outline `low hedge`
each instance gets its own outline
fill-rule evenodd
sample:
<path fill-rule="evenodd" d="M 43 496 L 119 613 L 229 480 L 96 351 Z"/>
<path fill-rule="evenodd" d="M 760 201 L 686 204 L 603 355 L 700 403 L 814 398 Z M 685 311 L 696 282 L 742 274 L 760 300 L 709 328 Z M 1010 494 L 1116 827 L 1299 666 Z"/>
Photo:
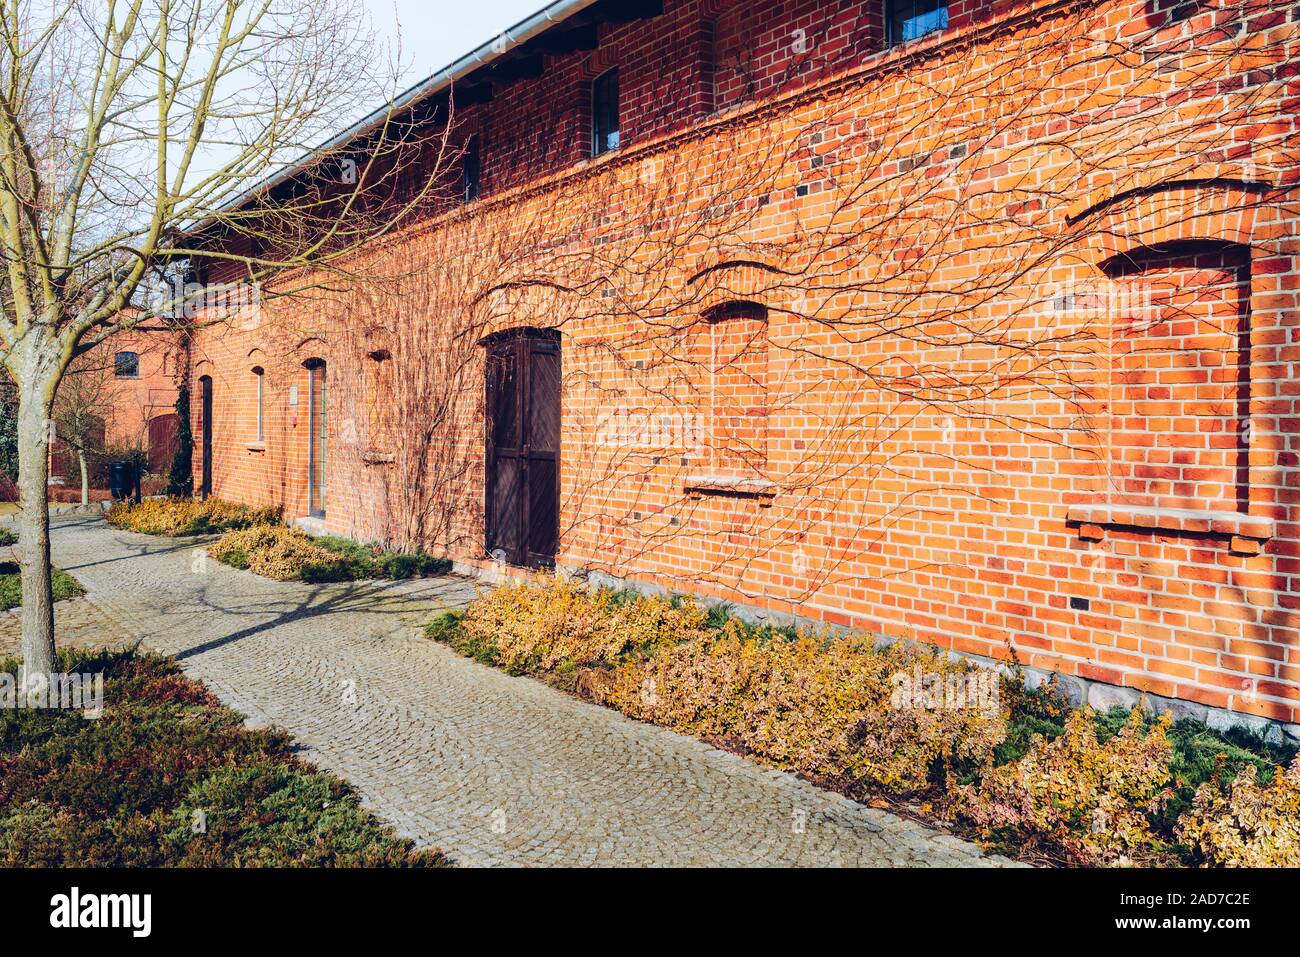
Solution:
<path fill-rule="evenodd" d="M 19 564 L 12 562 L 0 562 L 0 610 L 6 610 L 20 606 L 22 602 L 22 590 Z M 61 601 L 69 598 L 78 597 L 85 594 L 84 589 L 74 577 L 61 569 L 54 567 L 50 569 L 53 601 Z"/>
<path fill-rule="evenodd" d="M 1147 864 L 1300 866 L 1300 759 L 1293 748 L 1270 746 L 1243 728 L 1221 733 L 1188 719 L 1174 724 L 1140 709 L 1100 712 L 1067 706 L 1054 681 L 1031 691 L 1017 674 L 1002 675 L 906 642 L 883 643 L 864 636 L 746 624 L 718 605 L 707 613 L 691 600 L 592 589 L 558 578 L 543 584 L 513 584 L 482 596 L 463 613 L 448 613 L 428 625 L 426 635 L 480 661 L 543 680 L 643 720 L 697 736 L 854 797 L 883 797 L 950 825 L 990 846 L 1038 862 L 1091 865 Z"/>
<path fill-rule="evenodd" d="M 281 522 L 283 511 L 279 506 L 256 507 L 209 498 L 205 500 L 177 498 L 149 499 L 136 503 L 118 503 L 111 507 L 106 516 L 108 522 L 113 526 L 138 533 L 179 537 L 214 533 Z"/>
<path fill-rule="evenodd" d="M 223 563 L 278 580 L 296 580 L 318 582 L 425 577 L 447 573 L 451 567 L 450 560 L 421 553 L 392 552 L 375 545 L 364 545 L 331 536 L 311 536 L 299 530 L 282 525 L 262 525 L 229 532 L 210 547 L 209 554 Z"/>
<path fill-rule="evenodd" d="M 264 866 L 447 866 L 440 852 L 418 849 L 364 810 L 353 787 L 295 757 L 293 742 L 280 731 L 247 729 L 240 715 L 220 705 L 201 684 L 184 676 L 170 659 L 129 653 L 61 656 L 60 670 L 104 675 L 104 710 L 100 719 L 88 720 L 75 711 L 0 709 L 0 866 L 199 867 Z M 0 668 L 16 674 L 17 662 L 6 662 Z"/>

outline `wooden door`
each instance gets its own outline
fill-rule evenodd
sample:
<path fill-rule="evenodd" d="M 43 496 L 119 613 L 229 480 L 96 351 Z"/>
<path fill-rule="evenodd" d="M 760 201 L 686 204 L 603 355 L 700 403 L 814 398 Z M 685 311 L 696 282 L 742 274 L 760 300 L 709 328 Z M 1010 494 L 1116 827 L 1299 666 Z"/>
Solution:
<path fill-rule="evenodd" d="M 148 467 L 151 474 L 160 475 L 169 469 L 176 452 L 178 424 L 178 416 L 173 412 L 152 417 L 148 422 Z"/>
<path fill-rule="evenodd" d="M 559 336 L 547 330 L 524 330 L 488 343 L 486 394 L 487 418 L 486 479 L 486 545 L 489 555 L 512 564 L 534 567 L 553 565 L 558 545 L 561 358 Z"/>

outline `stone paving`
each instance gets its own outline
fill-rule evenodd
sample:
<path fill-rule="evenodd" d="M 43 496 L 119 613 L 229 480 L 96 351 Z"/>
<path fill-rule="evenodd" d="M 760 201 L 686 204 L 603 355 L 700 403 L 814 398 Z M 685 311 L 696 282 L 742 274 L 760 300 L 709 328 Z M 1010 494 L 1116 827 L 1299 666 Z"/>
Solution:
<path fill-rule="evenodd" d="M 476 585 L 460 576 L 399 583 L 304 584 L 275 582 L 207 560 L 195 543 L 147 537 L 113 529 L 98 518 L 58 519 L 53 530 L 54 561 L 86 585 L 90 607 L 113 623 L 104 634 L 130 633 L 154 649 L 177 655 L 184 667 L 255 723 L 273 723 L 290 731 L 306 748 L 308 758 L 354 783 L 371 809 L 421 844 L 436 846 L 466 865 L 772 865 L 987 866 L 1008 863 L 956 838 L 852 801 L 672 732 L 638 723 L 525 678 L 516 678 L 466 659 L 420 636 L 416 624 L 473 598 Z"/>
<path fill-rule="evenodd" d="M 135 643 L 135 638 L 124 628 L 111 618 L 93 601 L 83 596 L 58 602 L 54 605 L 56 641 L 59 650 L 92 650 L 127 647 Z M 20 638 L 21 634 L 20 607 L 0 612 L 0 660 L 21 656 Z"/>

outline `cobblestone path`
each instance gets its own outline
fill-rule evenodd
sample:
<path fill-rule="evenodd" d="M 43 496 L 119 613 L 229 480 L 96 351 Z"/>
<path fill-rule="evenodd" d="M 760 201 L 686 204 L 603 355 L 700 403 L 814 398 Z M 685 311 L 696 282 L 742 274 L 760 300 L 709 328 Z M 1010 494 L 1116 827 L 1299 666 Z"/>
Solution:
<path fill-rule="evenodd" d="M 420 636 L 416 624 L 474 597 L 475 583 L 456 576 L 415 582 L 314 585 L 275 582 L 207 560 L 195 543 L 118 532 L 97 518 L 64 518 L 53 525 L 54 561 L 85 584 L 90 602 L 65 607 L 61 631 L 87 615 L 107 615 L 106 636 L 133 635 L 150 647 L 178 656 L 185 668 L 254 722 L 281 725 L 307 747 L 307 758 L 353 782 L 371 808 L 403 833 L 468 865 L 994 865 L 972 845 L 877 809 L 869 808 L 672 732 L 638 723 L 545 686 L 471 662 Z"/>

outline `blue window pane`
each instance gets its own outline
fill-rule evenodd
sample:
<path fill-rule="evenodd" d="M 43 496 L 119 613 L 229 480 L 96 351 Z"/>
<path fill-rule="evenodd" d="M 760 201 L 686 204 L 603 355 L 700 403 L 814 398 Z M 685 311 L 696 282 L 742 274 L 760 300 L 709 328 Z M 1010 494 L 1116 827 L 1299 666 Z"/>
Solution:
<path fill-rule="evenodd" d="M 906 41 L 915 39 L 934 31 L 946 28 L 948 24 L 948 11 L 946 7 L 940 7 L 904 21 L 902 32 L 902 39 Z"/>
<path fill-rule="evenodd" d="M 945 0 L 888 0 L 889 41 L 895 44 L 911 41 L 935 31 L 942 30 L 948 26 L 948 9 Z"/>

